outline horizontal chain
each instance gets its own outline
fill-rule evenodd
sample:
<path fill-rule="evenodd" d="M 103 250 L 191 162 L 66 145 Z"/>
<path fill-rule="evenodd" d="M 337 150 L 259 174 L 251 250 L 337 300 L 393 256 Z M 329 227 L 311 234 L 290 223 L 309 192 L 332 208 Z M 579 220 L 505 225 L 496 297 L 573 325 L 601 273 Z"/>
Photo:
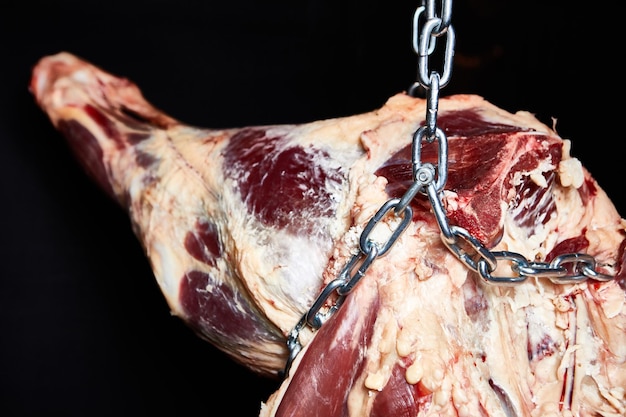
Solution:
<path fill-rule="evenodd" d="M 520 253 L 505 251 L 491 251 L 462 227 L 449 225 L 438 194 L 432 186 L 428 186 L 428 195 L 440 228 L 442 241 L 453 254 L 468 268 L 477 273 L 486 282 L 490 284 L 504 285 L 519 284 L 530 278 L 547 279 L 556 284 L 567 284 L 580 282 L 589 278 L 598 281 L 609 281 L 615 277 L 597 271 L 597 262 L 593 256 L 580 253 L 569 253 L 558 255 L 550 262 L 529 261 Z M 493 276 L 499 264 L 507 262 L 510 267 L 510 275 L 502 276 Z"/>
<path fill-rule="evenodd" d="M 596 259 L 588 254 L 572 253 L 557 256 L 550 262 L 530 262 L 519 253 L 502 251 L 491 253 L 496 260 L 509 261 L 510 265 L 511 276 L 492 276 L 496 267 L 491 267 L 481 258 L 478 262 L 478 273 L 487 283 L 500 285 L 519 284 L 529 278 L 546 278 L 556 284 L 564 284 L 575 283 L 591 279 L 598 281 L 609 281 L 615 277 L 596 271 Z"/>

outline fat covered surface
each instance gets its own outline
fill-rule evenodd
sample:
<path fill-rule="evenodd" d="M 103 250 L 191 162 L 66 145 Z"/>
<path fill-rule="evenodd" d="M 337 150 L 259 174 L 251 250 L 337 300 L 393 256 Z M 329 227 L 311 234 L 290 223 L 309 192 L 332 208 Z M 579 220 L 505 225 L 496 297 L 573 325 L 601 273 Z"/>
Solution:
<path fill-rule="evenodd" d="M 62 91 L 68 78 L 82 83 L 86 73 L 73 71 L 71 77 L 46 78 L 35 75 L 32 89 L 56 125 L 72 140 L 90 138 L 79 126 L 63 127 L 73 121 L 88 129 L 100 145 L 91 153 L 107 163 L 95 178 L 124 205 L 129 206 L 136 232 L 146 249 L 172 310 L 190 321 L 211 341 L 237 356 L 243 339 L 252 333 L 240 324 L 264 330 L 270 343 L 264 347 L 256 334 L 242 363 L 271 373 L 282 362 L 262 359 L 269 352 L 280 358 L 280 351 L 270 347 L 283 341 L 274 324 L 286 332 L 308 301 L 296 299 L 294 312 L 285 314 L 285 307 L 263 304 L 279 291 L 261 277 L 248 278 L 244 261 L 219 260 L 234 249 L 225 247 L 216 230 L 227 222 L 234 237 L 246 228 L 247 216 L 259 223 L 256 227 L 287 233 L 287 237 L 298 240 L 298 232 L 319 238 L 317 221 L 339 221 L 323 228 L 329 230 L 320 237 L 334 243 L 334 262 L 342 262 L 351 235 L 368 220 L 368 214 L 397 191 L 385 187 L 389 178 L 406 182 L 405 144 L 380 140 L 388 137 L 405 138 L 419 124 L 424 102 L 399 95 L 374 113 L 301 125 L 213 131 L 184 126 L 139 100 L 138 91 L 113 77 L 111 96 L 121 93 L 121 106 L 111 106 L 112 100 L 96 103 L 104 112 L 79 101 L 70 90 L 66 100 L 50 105 L 44 98 L 55 97 L 44 86 L 59 83 Z M 606 395 L 601 388 L 619 380 L 622 353 L 623 289 L 617 280 L 572 298 L 578 289 L 562 299 L 555 295 L 547 298 L 567 312 L 566 319 L 551 312 L 554 308 L 536 301 L 559 288 L 550 284 L 547 288 L 533 290 L 523 287 L 512 289 L 512 295 L 493 287 L 471 286 L 474 279 L 442 247 L 426 213 L 417 213 L 414 229 L 395 252 L 394 261 L 380 263 L 373 273 L 380 278 L 356 291 L 369 293 L 359 311 L 379 318 L 373 322 L 347 328 L 363 335 L 352 339 L 353 376 L 344 382 L 329 410 L 311 409 L 320 415 L 340 415 L 345 406 L 353 414 L 382 415 L 399 408 L 439 414 L 456 413 L 474 415 L 480 409 L 497 416 L 498 410 L 520 414 L 582 408 Z M 556 248 L 561 252 L 565 242 L 579 241 L 575 250 L 589 250 L 614 272 L 621 270 L 622 222 L 608 198 L 581 166 L 561 163 L 571 160 L 559 137 L 527 113 L 509 114 L 473 96 L 456 96 L 442 100 L 442 126 L 446 125 L 446 112 L 451 116 L 447 130 L 456 145 L 472 138 L 472 144 L 484 139 L 486 148 L 493 149 L 492 160 L 485 153 L 450 153 L 460 170 L 450 181 L 452 193 L 446 197 L 451 218 L 495 248 L 514 249 L 530 256 L 547 257 Z M 253 153 L 256 145 L 264 147 L 264 157 L 276 149 L 279 169 L 285 151 L 289 161 L 308 161 L 292 170 L 321 166 L 310 173 L 311 178 L 320 178 L 309 203 L 299 208 L 313 210 L 305 219 L 311 220 L 311 228 L 291 229 L 289 218 L 276 210 L 265 210 L 248 191 L 262 185 L 237 174 L 250 171 L 237 166 L 239 162 L 263 169 L 261 154 Z M 199 146 L 204 157 L 217 150 L 227 159 L 232 158 L 223 170 L 197 164 L 184 177 L 199 176 L 204 184 L 189 194 L 165 192 L 169 199 L 162 199 L 160 183 L 172 184 L 158 175 L 163 164 L 167 174 L 174 169 L 165 161 L 157 161 L 168 153 L 152 143 L 166 136 L 166 148 L 175 147 L 174 168 L 198 159 L 198 152 L 185 152 L 185 146 Z M 560 366 L 554 357 L 569 358 L 588 329 L 608 323 L 607 340 L 589 338 L 589 344 L 600 345 L 578 354 L 581 363 L 595 363 L 603 348 L 617 358 L 604 357 L 609 372 L 587 369 L 581 378 L 571 375 L 571 367 L 554 380 L 534 370 Z M 210 199 L 202 207 L 210 213 L 209 224 L 191 215 L 193 221 L 185 223 L 186 207 L 202 188 L 230 192 L 218 178 L 232 180 L 231 188 L 241 195 L 248 195 L 239 206 L 235 197 L 227 207 L 240 209 L 244 220 L 240 223 L 219 216 L 223 206 L 210 207 L 218 192 L 209 193 Z M 296 381 L 272 399 L 282 398 L 277 415 L 290 415 L 290 407 L 301 408 L 301 401 L 319 398 L 306 382 L 298 384 L 298 374 L 306 379 L 322 371 L 320 384 L 335 377 L 317 365 L 299 365 L 293 377 Z M 410 325 L 429 300 L 456 297 L 461 301 L 450 305 L 465 307 L 439 310 L 429 322 L 436 327 Z M 152 223 L 155 201 L 175 207 L 167 210 L 160 227 L 169 222 L 168 243 L 159 240 Z M 242 311 L 248 318 L 236 325 L 243 331 L 241 336 L 210 321 Z M 512 356 L 529 362 L 512 375 L 499 359 L 511 353 L 491 342 L 511 343 Z M 227 283 L 228 291 L 211 287 L 214 277 L 189 266 L 198 261 L 226 274 L 214 284 Z M 179 238 L 183 252 L 195 259 L 191 261 L 172 255 L 167 245 L 182 230 L 188 231 Z M 204 289 L 206 294 L 220 294 L 235 310 L 214 310 L 211 298 L 198 297 Z M 340 194 L 337 206 L 315 208 L 315 201 L 327 200 L 330 192 L 347 187 L 348 194 Z M 64 53 L 47 59 L 58 64 L 69 61 L 84 71 L 91 67 Z M 466 392 L 461 396 L 460 381 L 473 380 L 478 384 L 473 397 Z M 418 260 L 406 255 L 415 252 L 419 246 L 438 249 Z M 329 339 L 321 335 L 332 333 L 332 325 L 312 341 L 327 350 Z M 511 391 L 527 374 L 540 377 L 527 386 Z M 98 72 L 99 82 L 76 88 L 75 94 L 93 87 L 102 92 L 102 75 Z M 620 394 L 613 389 L 607 402 L 619 411 Z M 536 391 L 545 376 L 557 389 Z M 257 304 L 236 296 L 245 287 Z M 511 335 L 527 327 L 527 343 Z M 176 292 L 192 283 L 191 298 Z M 481 181 L 494 175 L 478 199 Z M 241 148 L 229 144 L 242 141 L 250 151 L 241 154 Z M 571 326 L 583 323 L 583 331 L 571 334 Z M 415 302 L 398 302 L 414 291 Z M 359 296 L 342 308 L 349 314 L 351 303 L 358 304 Z M 584 375 L 600 387 L 594 393 Z M 467 338 L 452 344 L 456 333 Z M 397 401 L 409 387 L 407 401 Z M 563 223 L 560 213 L 567 213 L 569 224 Z M 539 223 L 526 220 L 533 216 L 544 219 Z M 395 355 L 387 346 L 398 342 Z M 182 268 L 173 273 L 162 266 Z M 300 290 L 283 296 L 299 297 Z M 147 206 L 143 200 L 157 193 Z M 388 321 L 399 322 L 400 332 Z M 589 308 L 587 305 L 592 300 L 599 308 Z M 545 323 L 557 329 L 552 335 Z M 287 183 L 283 192 L 296 188 Z M 568 400 L 554 399 L 557 392 Z M 420 338 L 432 339 L 432 347 Z M 346 223 L 345 212 L 354 218 Z M 512 312 L 518 312 L 517 320 L 511 319 Z M 339 168 L 349 165 L 349 174 Z M 590 316 L 604 324 L 593 324 Z M 144 221 L 142 211 L 150 210 Z M 336 272 L 330 265 L 326 274 Z"/>

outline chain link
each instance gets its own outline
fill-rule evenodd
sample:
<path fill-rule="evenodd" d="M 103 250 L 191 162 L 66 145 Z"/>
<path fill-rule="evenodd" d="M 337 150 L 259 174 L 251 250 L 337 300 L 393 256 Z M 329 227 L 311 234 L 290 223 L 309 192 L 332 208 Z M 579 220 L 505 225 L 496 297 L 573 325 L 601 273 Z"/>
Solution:
<path fill-rule="evenodd" d="M 455 33 L 451 24 L 452 0 L 445 0 L 441 1 L 441 16 L 436 16 L 436 0 L 425 0 L 416 10 L 413 17 L 413 49 L 418 57 L 417 80 L 409 89 L 409 95 L 415 95 L 420 87 L 434 92 L 436 102 L 439 89 L 445 87 L 448 83 L 451 77 L 455 40 Z M 438 37 L 445 37 L 445 43 L 443 53 L 442 71 L 441 75 L 436 71 L 431 71 L 430 58 L 437 50 L 437 41 Z M 437 86 L 433 82 L 433 76 L 437 76 Z M 427 115 L 427 120 L 431 117 L 437 117 Z"/>
<path fill-rule="evenodd" d="M 427 106 L 424 124 L 413 133 L 412 150 L 412 165 L 413 183 L 402 197 L 388 200 L 368 222 L 360 236 L 358 251 L 343 268 L 336 279 L 327 284 L 313 304 L 288 335 L 287 344 L 289 355 L 282 375 L 287 376 L 293 362 L 303 347 L 300 341 L 300 332 L 307 326 L 314 331 L 320 328 L 328 318 L 338 310 L 346 297 L 356 286 L 376 259 L 386 254 L 412 221 L 411 201 L 420 192 L 427 195 L 440 230 L 442 242 L 467 268 L 477 273 L 485 283 L 503 286 L 517 285 L 530 278 L 547 279 L 556 284 L 567 284 L 581 282 L 589 278 L 598 281 L 608 281 L 615 277 L 596 271 L 596 259 L 590 255 L 578 253 L 563 254 L 555 257 L 551 262 L 529 261 L 520 253 L 505 251 L 491 251 L 465 229 L 449 223 L 442 200 L 443 189 L 447 180 L 448 146 L 446 133 L 436 125 L 440 89 L 446 86 L 450 80 L 454 51 L 455 35 L 451 22 L 452 0 L 441 0 L 440 15 L 436 14 L 436 0 L 424 0 L 415 12 L 413 20 L 413 47 L 418 57 L 418 79 L 409 89 L 409 95 L 415 95 L 420 88 L 425 90 Z M 387 241 L 381 244 L 370 237 L 381 220 L 391 216 L 397 220 L 395 228 L 391 232 Z M 430 71 L 429 58 L 436 50 L 439 37 L 445 38 L 442 72 Z M 436 167 L 432 164 L 421 162 L 422 141 L 429 143 L 437 141 L 438 155 Z M 510 266 L 505 275 L 499 265 Z M 502 275 L 494 275 L 497 270 Z"/>

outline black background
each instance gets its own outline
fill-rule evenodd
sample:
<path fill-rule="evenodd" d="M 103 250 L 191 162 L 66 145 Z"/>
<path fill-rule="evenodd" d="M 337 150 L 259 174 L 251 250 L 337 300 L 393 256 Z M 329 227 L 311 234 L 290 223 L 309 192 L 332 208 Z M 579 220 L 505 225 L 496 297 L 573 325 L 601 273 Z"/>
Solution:
<path fill-rule="evenodd" d="M 172 413 L 179 416 L 228 414 L 255 417 L 260 404 L 279 384 L 253 375 L 201 340 L 169 313 L 124 212 L 112 203 L 86 177 L 28 91 L 30 69 L 41 56 L 66 50 L 137 83 L 150 102 L 182 121 L 202 127 L 235 127 L 260 124 L 304 122 L 359 113 L 380 107 L 389 96 L 406 89 L 416 80 L 416 57 L 411 47 L 411 20 L 417 2 L 365 1 L 242 1 L 238 2 L 184 1 L 3 1 L 0 7 L 0 266 L 0 416 L 137 416 Z M 626 211 L 622 187 L 623 173 L 621 95 L 623 90 L 617 69 L 623 38 L 609 8 L 576 8 L 568 1 L 503 2 L 495 0 L 454 1 L 452 21 L 457 37 L 455 64 L 451 82 L 441 93 L 477 93 L 508 111 L 529 110 L 550 126 L 554 116 L 560 136 L 573 140 L 573 152 L 594 175 L 622 213 Z"/>

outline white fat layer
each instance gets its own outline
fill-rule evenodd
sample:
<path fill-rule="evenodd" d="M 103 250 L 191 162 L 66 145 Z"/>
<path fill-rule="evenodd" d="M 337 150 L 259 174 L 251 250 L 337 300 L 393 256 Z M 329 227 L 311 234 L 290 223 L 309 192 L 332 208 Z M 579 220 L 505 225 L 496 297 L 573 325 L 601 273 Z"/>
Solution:
<path fill-rule="evenodd" d="M 251 298 L 283 332 L 290 330 L 317 292 L 314 284 L 336 278 L 335 270 L 353 255 L 359 232 L 385 200 L 384 182 L 372 175 L 376 168 L 400 147 L 408 144 L 415 127 L 424 120 L 425 102 L 399 93 L 378 110 L 361 115 L 294 126 L 270 127 L 296 144 L 327 149 L 330 156 L 340 155 L 335 163 L 351 170 L 343 195 L 332 189 L 333 199 L 341 201 L 338 221 L 320 224 L 320 240 L 295 238 L 264 227 L 250 217 L 235 191 L 235 184 L 224 183 L 220 149 L 236 130 L 212 131 L 183 127 L 147 104 L 129 82 L 111 76 L 65 53 L 38 63 L 35 88 L 39 101 L 55 123 L 74 119 L 98 139 L 104 153 L 104 166 L 119 197 L 129 197 L 132 223 L 153 265 L 156 277 L 174 312 L 181 310 L 177 284 L 187 270 L 204 267 L 183 248 L 184 238 L 199 218 L 209 218 L 217 225 L 225 255 L 213 270 L 215 279 Z M 525 415 L 530 417 L 550 415 L 626 415 L 626 311 L 623 290 L 616 281 L 600 285 L 577 284 L 559 285 L 532 279 L 512 288 L 485 285 L 443 246 L 435 226 L 413 223 L 383 260 L 376 260 L 362 283 L 349 296 L 361 321 L 374 298 L 381 307 L 369 346 L 361 346 L 358 337 L 342 339 L 359 347 L 364 369 L 349 394 L 348 415 L 367 415 L 394 368 L 401 365 L 407 381 L 433 392 L 421 416 Z M 523 173 L 542 187 L 546 186 L 543 171 L 557 169 L 560 182 L 554 191 L 557 216 L 539 219 L 532 235 L 506 218 L 500 249 L 514 250 L 530 259 L 542 259 L 558 243 L 585 232 L 590 251 L 604 271 L 615 271 L 625 225 L 600 187 L 587 194 L 584 185 L 597 186 L 574 158 L 568 158 L 570 142 L 565 141 L 563 161 L 556 168 L 543 161 L 534 172 Z M 151 139 L 133 146 L 160 160 L 159 171 L 144 174 L 131 151 L 115 144 L 85 110 L 85 104 L 102 110 L 103 116 L 119 113 L 120 106 L 160 120 Z M 508 113 L 475 96 L 459 95 L 439 100 L 440 114 L 457 109 L 477 109 L 488 121 L 515 126 L 547 137 L 553 133 L 528 112 Z M 270 341 L 245 347 L 220 346 L 257 369 L 275 369 L 281 365 L 275 352 L 284 352 L 284 346 Z M 261 410 L 262 417 L 271 416 L 289 383 L 289 379 Z M 382 240 L 393 224 L 385 219 L 373 236 Z M 117 119 L 115 127 L 128 134 L 132 128 Z M 324 271 L 324 266 L 331 252 L 337 260 Z M 293 376 L 308 346 L 291 367 Z M 311 381 L 312 388 L 327 381 Z M 354 329 L 341 328 L 349 336 Z"/>
<path fill-rule="evenodd" d="M 282 231 L 276 230 L 265 242 L 261 251 L 259 260 L 263 261 L 250 266 L 248 273 L 256 276 L 265 283 L 264 288 L 259 288 L 260 292 L 276 303 L 281 303 L 281 311 L 290 311 L 294 314 L 302 314 L 302 306 L 310 306 L 321 288 L 320 276 L 328 262 L 328 253 L 331 247 L 326 239 L 313 239 L 291 235 Z"/>

